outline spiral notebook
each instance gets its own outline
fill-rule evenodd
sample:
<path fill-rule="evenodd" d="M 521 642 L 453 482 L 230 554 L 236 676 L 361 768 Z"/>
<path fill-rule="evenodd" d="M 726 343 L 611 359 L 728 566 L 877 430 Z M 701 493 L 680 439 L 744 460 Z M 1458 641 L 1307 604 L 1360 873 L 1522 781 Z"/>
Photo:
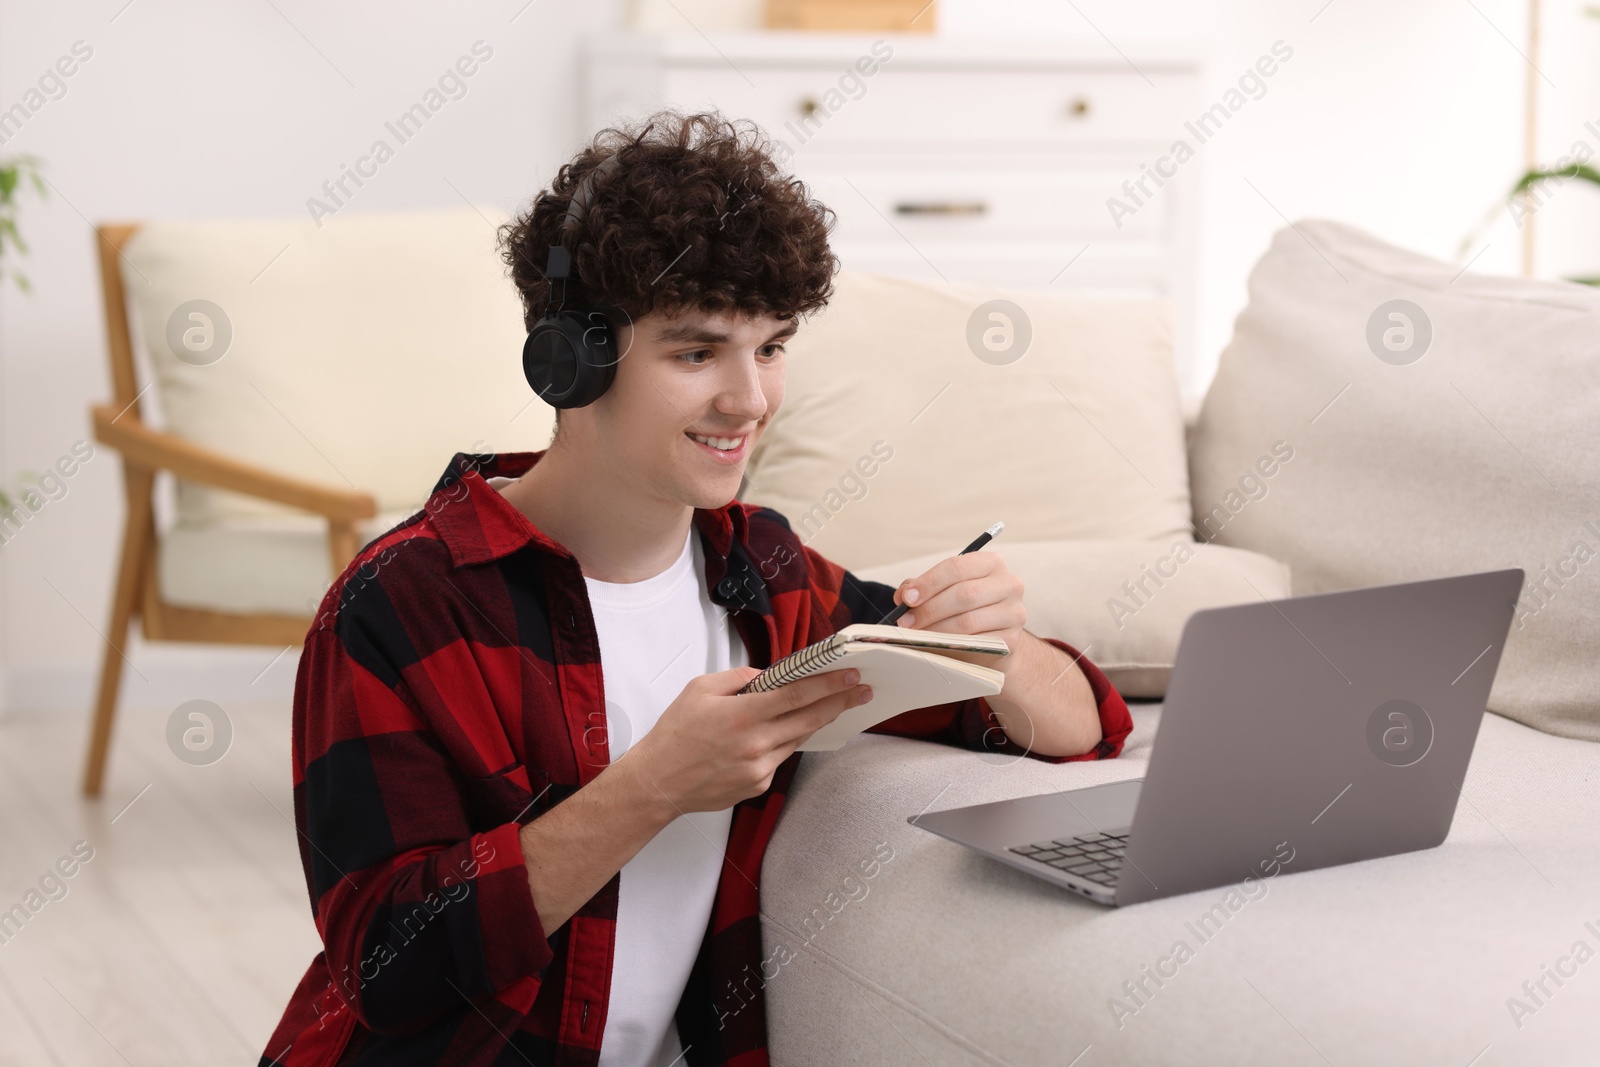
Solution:
<path fill-rule="evenodd" d="M 866 729 L 902 712 L 980 696 L 992 696 L 1001 693 L 1005 676 L 996 669 L 952 658 L 940 653 L 967 652 L 1005 656 L 1011 651 L 1002 638 L 924 631 L 899 626 L 856 623 L 773 664 L 738 691 L 744 693 L 769 691 L 816 673 L 849 668 L 860 670 L 861 683 L 873 687 L 873 701 L 846 710 L 799 746 L 799 751 L 832 751 Z"/>

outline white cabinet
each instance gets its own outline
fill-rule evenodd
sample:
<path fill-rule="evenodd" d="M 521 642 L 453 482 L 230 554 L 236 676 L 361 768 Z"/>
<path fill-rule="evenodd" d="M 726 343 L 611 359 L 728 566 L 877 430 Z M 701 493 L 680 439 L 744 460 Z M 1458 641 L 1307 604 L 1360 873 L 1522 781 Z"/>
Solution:
<path fill-rule="evenodd" d="M 1184 125 L 1200 113 L 1201 64 L 1197 51 L 1171 46 L 1111 49 L 1103 40 L 932 37 L 774 32 L 614 34 L 588 39 L 583 60 L 582 134 L 668 106 L 689 110 L 715 107 L 728 117 L 753 119 L 780 143 L 786 166 L 839 216 L 832 245 L 849 269 L 1085 294 L 1162 296 L 1174 300 L 1179 379 L 1188 380 L 1194 361 L 1197 166 L 1161 164 L 1172 177 L 1157 180 L 1152 173 L 1178 140 L 1196 141 Z M 1113 196 L 1132 211 L 1113 212 Z"/>

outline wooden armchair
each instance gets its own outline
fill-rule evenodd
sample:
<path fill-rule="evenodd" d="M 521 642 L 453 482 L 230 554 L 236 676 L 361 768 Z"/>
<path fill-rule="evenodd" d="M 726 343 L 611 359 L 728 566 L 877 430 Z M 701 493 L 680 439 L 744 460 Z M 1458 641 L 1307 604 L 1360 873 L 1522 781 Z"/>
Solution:
<path fill-rule="evenodd" d="M 495 246 L 496 207 L 479 205 L 428 211 L 342 215 L 319 223 L 295 218 L 176 219 L 103 226 L 96 231 L 114 397 L 91 408 L 94 438 L 119 452 L 124 472 L 126 519 L 82 787 L 90 797 L 100 793 L 106 769 L 130 623 L 137 614 L 147 640 L 299 647 L 312 622 L 317 600 L 365 542 L 419 509 L 455 452 L 530 450 L 547 446 L 554 412 L 536 401 L 521 375 L 522 312 Z M 195 303 L 208 303 L 225 317 L 228 343 L 210 360 L 174 348 L 173 332 Z M 169 523 L 153 500 L 159 470 L 176 478 L 176 510 Z"/>
<path fill-rule="evenodd" d="M 126 509 L 120 556 L 82 784 L 84 794 L 96 797 L 101 791 L 122 675 L 122 648 L 133 617 L 139 616 L 145 640 L 273 645 L 300 645 L 313 617 L 268 613 L 243 614 L 202 609 L 164 602 L 156 576 L 157 534 L 154 518 L 155 474 L 164 469 L 178 478 L 226 489 L 321 515 L 327 519 L 330 573 L 339 574 L 359 549 L 355 521 L 378 514 L 373 494 L 304 482 L 227 457 L 144 424 L 139 400 L 144 391 L 136 378 L 124 281 L 118 265 L 123 246 L 138 230 L 136 223 L 99 226 L 97 236 L 114 402 L 91 407 L 95 439 L 119 452 L 123 466 Z"/>

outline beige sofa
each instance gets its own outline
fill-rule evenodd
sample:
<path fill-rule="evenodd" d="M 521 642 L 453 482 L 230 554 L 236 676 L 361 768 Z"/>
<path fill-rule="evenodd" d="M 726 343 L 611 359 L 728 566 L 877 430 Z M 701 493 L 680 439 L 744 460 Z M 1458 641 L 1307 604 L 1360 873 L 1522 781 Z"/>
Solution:
<path fill-rule="evenodd" d="M 1574 285 L 1471 276 L 1334 223 L 1306 221 L 1280 232 L 1250 278 L 1250 300 L 1188 437 L 1162 368 L 1159 306 L 1085 304 L 1039 295 L 846 276 L 837 301 L 791 344 L 790 399 L 752 463 L 747 497 L 783 508 L 809 543 L 868 577 L 892 582 L 916 573 L 998 517 L 1009 526 L 993 547 L 1026 582 L 1031 629 L 1085 646 L 1130 698 L 1136 729 L 1119 760 L 1053 766 L 874 735 L 805 759 L 762 873 L 766 957 L 793 958 L 766 982 L 772 1061 L 781 1067 L 815 1064 L 1592 1064 L 1600 1061 L 1600 538 L 1600 294 Z M 1103 909 L 906 824 L 908 815 L 1140 776 L 1158 731 L 1165 680 L 1184 617 L 1208 605 L 1340 588 L 1517 565 L 1529 573 L 1450 834 L 1439 849 L 1278 877 L 1253 899 L 1216 889 L 1122 909 Z M 969 319 L 1020 335 L 1018 308 L 1031 330 L 1028 350 L 1010 361 L 969 343 Z M 880 439 L 894 448 L 889 462 L 854 465 Z M 1190 523 L 1203 542 L 1177 563 Z M 1001 320 L 976 310 L 1009 299 Z"/>

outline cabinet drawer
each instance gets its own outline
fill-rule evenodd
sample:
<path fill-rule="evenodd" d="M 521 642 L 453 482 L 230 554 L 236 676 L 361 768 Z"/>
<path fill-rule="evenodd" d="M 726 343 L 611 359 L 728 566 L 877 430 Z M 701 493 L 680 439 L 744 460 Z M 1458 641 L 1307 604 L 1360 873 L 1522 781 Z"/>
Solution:
<path fill-rule="evenodd" d="M 1125 179 L 1139 176 L 1138 164 L 1131 161 L 1120 168 L 1026 169 L 996 167 L 992 162 L 979 169 L 970 157 L 957 163 L 908 170 L 856 165 L 835 169 L 826 165 L 798 167 L 795 173 L 815 196 L 840 217 L 835 233 L 839 241 L 906 241 L 915 246 L 923 242 L 979 242 L 1094 240 L 1160 240 L 1166 230 L 1169 196 L 1158 195 L 1117 226 L 1105 203 Z"/>
<path fill-rule="evenodd" d="M 665 99 L 687 107 L 715 106 L 727 115 L 751 118 L 798 153 L 803 146 L 948 142 L 1024 142 L 1033 144 L 1158 142 L 1164 145 L 1179 135 L 1192 107 L 1193 77 L 1185 73 L 1148 71 L 1153 88 L 1134 70 L 1009 70 L 985 68 L 896 69 L 892 59 L 864 78 L 852 68 L 820 67 L 715 68 L 687 66 L 667 67 L 663 72 Z"/>
<path fill-rule="evenodd" d="M 1032 290 L 1089 297 L 1174 297 L 1178 288 L 1167 253 L 1160 245 L 1113 245 L 1095 244 L 1085 251 L 1082 243 L 1051 244 L 959 245 L 929 242 L 915 250 L 898 241 L 892 244 L 839 243 L 833 246 L 843 269 L 930 280 Z"/>

